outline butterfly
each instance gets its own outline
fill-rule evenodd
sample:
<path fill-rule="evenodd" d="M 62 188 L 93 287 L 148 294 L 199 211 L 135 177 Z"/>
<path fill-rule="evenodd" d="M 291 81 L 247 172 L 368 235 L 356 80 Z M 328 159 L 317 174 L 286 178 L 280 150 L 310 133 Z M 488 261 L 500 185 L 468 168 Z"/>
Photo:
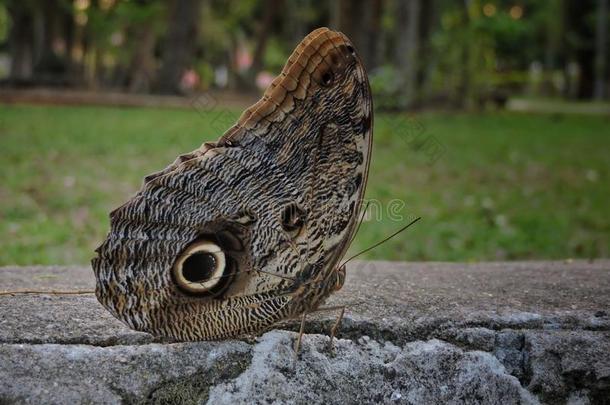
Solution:
<path fill-rule="evenodd" d="M 204 144 L 194 151 L 180 156 L 164 170 L 146 177 L 140 191 L 127 202 L 110 213 L 110 232 L 92 261 L 96 282 L 96 295 L 101 304 L 117 318 L 136 330 L 184 341 L 220 339 L 260 333 L 279 321 L 293 318 L 316 310 L 330 294 L 342 287 L 346 274 L 340 262 L 355 234 L 367 179 L 371 152 L 373 114 L 371 93 L 365 69 L 351 42 L 344 34 L 320 27 L 305 37 L 290 56 L 280 75 L 270 84 L 259 101 L 244 111 L 237 123 L 215 142 Z"/>

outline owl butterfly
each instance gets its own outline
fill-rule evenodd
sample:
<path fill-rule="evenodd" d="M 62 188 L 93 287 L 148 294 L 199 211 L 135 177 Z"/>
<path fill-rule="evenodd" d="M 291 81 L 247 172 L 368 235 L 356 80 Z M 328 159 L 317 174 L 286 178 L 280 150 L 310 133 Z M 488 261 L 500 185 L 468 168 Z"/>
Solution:
<path fill-rule="evenodd" d="M 260 100 L 245 111 L 236 123 L 216 143 L 206 143 L 193 152 L 180 156 L 163 171 L 147 176 L 141 189 L 133 198 L 110 214 L 111 229 L 92 262 L 96 280 L 96 297 L 113 315 L 134 329 L 179 340 L 211 340 L 258 333 L 279 321 L 315 310 L 332 292 L 341 288 L 345 278 L 345 267 L 339 265 L 355 232 L 368 172 L 371 149 L 373 112 L 371 95 L 365 70 L 349 39 L 341 33 L 322 27 L 309 34 L 295 49 L 279 76 L 273 81 Z"/>

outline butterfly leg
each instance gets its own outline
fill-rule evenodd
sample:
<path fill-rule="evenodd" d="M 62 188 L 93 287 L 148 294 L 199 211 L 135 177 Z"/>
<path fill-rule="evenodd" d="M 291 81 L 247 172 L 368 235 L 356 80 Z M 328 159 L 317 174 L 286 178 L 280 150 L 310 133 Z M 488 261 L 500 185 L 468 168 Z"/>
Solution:
<path fill-rule="evenodd" d="M 340 311 L 339 315 L 331 329 L 330 332 L 329 351 L 332 351 L 334 347 L 333 342 L 334 344 L 334 338 L 343 318 L 345 310 L 345 306 L 341 307 L 340 306 Z"/>
<path fill-rule="evenodd" d="M 318 308 L 310 313 L 316 312 L 320 312 L 333 311 L 340 310 L 339 316 L 337 318 L 330 331 L 330 336 L 329 349 L 333 349 L 333 341 L 339 328 L 345 312 L 346 306 L 333 306 L 329 307 L 324 307 Z M 301 331 L 303 328 L 303 322 L 301 325 Z"/>
<path fill-rule="evenodd" d="M 304 334 L 304 329 L 306 318 L 307 312 L 306 312 L 301 315 L 301 321 L 299 333 L 295 346 L 295 357 L 297 357 L 300 350 L 301 343 L 303 334 Z"/>
<path fill-rule="evenodd" d="M 332 350 L 334 346 L 333 344 L 334 338 L 339 328 L 345 312 L 346 306 L 334 306 L 330 307 L 326 307 L 318 308 L 312 312 L 332 311 L 336 310 L 340 310 L 339 315 L 332 327 L 331 326 L 330 335 L 329 350 Z M 298 356 L 298 352 L 299 353 L 303 335 L 304 335 L 304 330 L 306 319 L 308 312 L 306 312 L 301 315 L 301 320 L 298 338 L 295 344 L 295 356 Z"/>

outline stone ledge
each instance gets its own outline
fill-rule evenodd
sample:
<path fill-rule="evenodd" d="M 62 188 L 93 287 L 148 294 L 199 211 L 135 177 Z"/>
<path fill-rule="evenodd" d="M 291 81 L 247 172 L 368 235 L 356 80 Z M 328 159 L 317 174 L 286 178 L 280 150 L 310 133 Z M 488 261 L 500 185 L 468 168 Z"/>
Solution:
<path fill-rule="evenodd" d="M 274 402 L 379 402 L 402 403 L 477 402 L 488 403 L 607 403 L 610 393 L 610 261 L 520 262 L 470 264 L 358 262 L 349 267 L 345 288 L 330 299 L 329 304 L 349 306 L 334 353 L 327 351 L 327 332 L 335 315 L 322 313 L 311 317 L 299 359 L 295 361 L 292 346 L 297 325 L 290 321 L 252 341 L 181 343 L 161 342 L 147 334 L 131 331 L 106 312 L 92 295 L 30 295 L 0 296 L 0 403 L 24 402 L 41 403 L 107 402 L 202 403 Z M 91 269 L 84 267 L 0 267 L 0 289 L 91 289 L 94 283 Z"/>

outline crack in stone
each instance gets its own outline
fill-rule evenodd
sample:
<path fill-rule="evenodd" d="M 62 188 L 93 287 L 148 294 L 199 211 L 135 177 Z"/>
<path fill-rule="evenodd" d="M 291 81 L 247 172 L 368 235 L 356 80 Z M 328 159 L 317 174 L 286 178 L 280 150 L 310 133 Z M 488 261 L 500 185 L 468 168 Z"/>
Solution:
<path fill-rule="evenodd" d="M 162 404 L 200 404 L 208 401 L 210 389 L 220 383 L 235 379 L 240 375 L 251 365 L 252 359 L 252 352 L 245 353 L 228 353 L 219 361 L 215 362 L 210 369 L 201 369 L 190 376 L 165 382 L 151 390 L 145 400 L 136 403 L 161 405 Z M 130 401 L 131 404 L 136 401 Z"/>
<path fill-rule="evenodd" d="M 549 332 L 575 330 L 594 332 L 610 332 L 610 322 L 598 325 L 576 325 L 570 320 L 527 322 L 522 323 L 490 321 L 467 321 L 457 322 L 448 317 L 438 318 L 423 318 L 393 320 L 380 323 L 367 319 L 356 319 L 349 317 L 345 317 L 338 332 L 338 337 L 355 341 L 364 335 L 376 340 L 402 344 L 418 340 L 425 340 L 436 338 L 447 340 L 447 332 L 479 328 L 495 332 L 507 330 L 547 331 Z M 0 339 L 0 344 L 62 344 L 67 345 L 80 344 L 101 347 L 144 345 L 152 343 L 179 343 L 170 339 L 152 336 L 148 334 L 128 331 L 124 334 L 101 338 L 90 335 L 59 339 L 31 338 L 21 339 Z M 317 334 L 328 335 L 331 327 L 334 323 L 334 319 L 312 319 L 307 321 L 304 330 L 306 334 Z M 300 323 L 293 321 L 285 321 L 270 329 L 284 330 L 296 332 L 300 329 Z M 251 336 L 234 339 L 249 342 L 253 341 Z M 403 321 L 405 325 L 396 324 Z"/>

